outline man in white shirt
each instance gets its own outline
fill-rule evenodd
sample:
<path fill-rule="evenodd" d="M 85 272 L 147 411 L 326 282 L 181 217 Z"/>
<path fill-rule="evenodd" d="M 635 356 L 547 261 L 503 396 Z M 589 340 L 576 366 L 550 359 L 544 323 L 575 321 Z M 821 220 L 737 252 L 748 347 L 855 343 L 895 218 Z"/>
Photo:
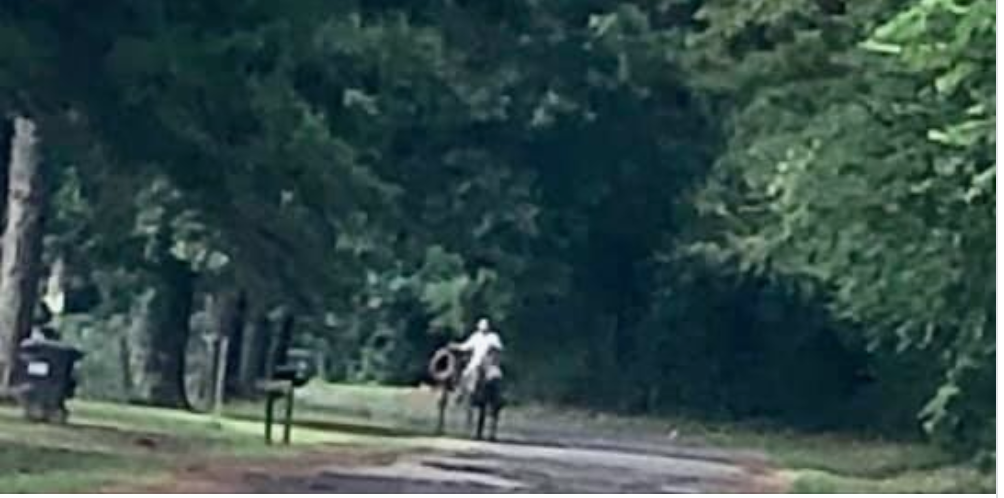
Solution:
<path fill-rule="evenodd" d="M 478 370 L 484 365 L 490 354 L 500 354 L 504 348 L 498 332 L 492 331 L 488 319 L 482 317 L 477 323 L 475 331 L 462 343 L 450 345 L 451 349 L 462 352 L 470 353 L 470 358 L 462 374 L 461 385 L 468 389 L 469 393 L 473 388 L 477 380 Z M 492 372 L 487 372 L 488 375 L 502 375 L 496 364 Z"/>

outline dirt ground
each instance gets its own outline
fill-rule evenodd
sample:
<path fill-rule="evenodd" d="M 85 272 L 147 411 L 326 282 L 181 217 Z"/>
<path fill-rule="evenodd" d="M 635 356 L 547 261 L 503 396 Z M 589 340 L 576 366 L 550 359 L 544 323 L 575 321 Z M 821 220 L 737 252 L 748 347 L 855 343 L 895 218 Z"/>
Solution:
<path fill-rule="evenodd" d="M 232 493 L 449 493 L 559 492 L 576 493 L 636 492 L 659 493 L 733 493 L 782 492 L 786 485 L 759 455 L 663 444 L 649 445 L 636 441 L 564 437 L 551 440 L 513 438 L 505 442 L 489 443 L 429 439 L 428 444 L 417 442 L 416 449 L 392 450 L 350 446 L 320 447 L 299 457 L 268 461 L 248 460 L 213 461 L 190 465 L 158 484 L 141 488 L 119 488 L 108 490 L 117 492 Z"/>

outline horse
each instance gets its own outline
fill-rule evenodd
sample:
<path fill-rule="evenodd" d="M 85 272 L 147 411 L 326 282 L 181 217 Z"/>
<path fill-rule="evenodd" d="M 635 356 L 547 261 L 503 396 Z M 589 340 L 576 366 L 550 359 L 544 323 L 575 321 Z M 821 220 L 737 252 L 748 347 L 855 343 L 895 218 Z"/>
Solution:
<path fill-rule="evenodd" d="M 501 368 L 501 351 L 492 350 L 470 380 L 463 378 L 464 367 L 469 358 L 445 347 L 436 352 L 430 364 L 430 374 L 438 383 L 441 390 L 438 405 L 437 434 L 443 434 L 445 429 L 445 417 L 450 395 L 454 394 L 456 405 L 466 407 L 466 427 L 469 434 L 476 419 L 476 427 L 474 427 L 474 438 L 478 440 L 485 439 L 485 423 L 488 422 L 488 440 L 493 441 L 497 440 L 497 430 L 501 411 L 504 406 L 504 398 L 503 394 L 504 380 Z"/>

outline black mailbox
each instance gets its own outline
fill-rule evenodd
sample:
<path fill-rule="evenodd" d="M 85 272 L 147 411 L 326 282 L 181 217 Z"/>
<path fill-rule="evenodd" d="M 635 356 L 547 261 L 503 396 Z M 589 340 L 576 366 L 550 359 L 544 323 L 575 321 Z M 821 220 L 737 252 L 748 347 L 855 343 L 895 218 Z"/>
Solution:
<path fill-rule="evenodd" d="M 26 417 L 31 420 L 64 423 L 69 415 L 64 402 L 74 396 L 76 387 L 74 369 L 77 362 L 84 357 L 83 352 L 63 342 L 45 339 L 29 339 L 21 343 L 19 350 L 20 367 L 17 377 L 18 384 L 16 389 Z"/>
<path fill-rule="evenodd" d="M 298 388 L 307 384 L 317 373 L 314 356 L 308 350 L 302 350 L 294 349 L 289 351 L 285 363 L 274 367 L 273 374 L 273 379 L 277 380 L 290 381 L 294 387 Z"/>

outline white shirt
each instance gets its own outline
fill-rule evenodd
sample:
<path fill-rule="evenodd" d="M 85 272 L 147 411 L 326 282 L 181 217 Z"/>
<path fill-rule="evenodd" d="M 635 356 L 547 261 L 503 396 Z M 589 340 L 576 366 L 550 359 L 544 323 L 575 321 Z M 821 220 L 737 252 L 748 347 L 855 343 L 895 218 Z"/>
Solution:
<path fill-rule="evenodd" d="M 499 335 L 493 331 L 475 331 L 464 343 L 460 344 L 457 348 L 462 351 L 471 353 L 471 357 L 465 370 L 472 371 L 480 366 L 487 356 L 490 350 L 494 348 L 499 350 L 503 350 L 503 346 Z"/>

